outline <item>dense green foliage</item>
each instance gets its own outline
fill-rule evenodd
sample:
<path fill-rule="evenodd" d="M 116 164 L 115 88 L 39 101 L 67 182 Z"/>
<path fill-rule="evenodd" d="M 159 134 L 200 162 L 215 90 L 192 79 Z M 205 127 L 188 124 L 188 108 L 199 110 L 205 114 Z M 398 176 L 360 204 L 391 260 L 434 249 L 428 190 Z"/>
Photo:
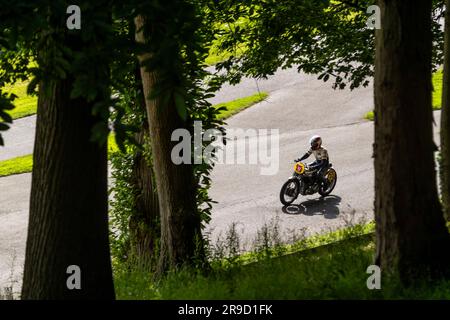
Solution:
<path fill-rule="evenodd" d="M 370 15 L 366 12 L 369 6 L 376 3 L 372 0 L 353 1 L 349 0 L 336 1 L 324 0 L 289 1 L 263 0 L 226 0 L 222 1 L 210 1 L 207 6 L 208 18 L 215 27 L 218 38 L 217 46 L 228 59 L 217 64 L 218 69 L 227 71 L 226 79 L 236 84 L 242 76 L 265 77 L 272 75 L 278 68 L 296 67 L 299 71 L 318 75 L 319 79 L 326 81 L 334 79 L 333 87 L 343 89 L 348 85 L 352 88 L 368 85 L 373 75 L 374 55 L 374 31 L 369 29 L 366 24 Z M 436 68 L 442 64 L 443 54 L 443 33 L 438 22 L 443 13 L 443 0 L 435 0 L 434 5 L 433 34 L 435 41 L 433 56 L 433 63 Z M 237 50 L 243 46 L 246 50 Z M 224 29 L 224 25 L 230 26 Z"/>

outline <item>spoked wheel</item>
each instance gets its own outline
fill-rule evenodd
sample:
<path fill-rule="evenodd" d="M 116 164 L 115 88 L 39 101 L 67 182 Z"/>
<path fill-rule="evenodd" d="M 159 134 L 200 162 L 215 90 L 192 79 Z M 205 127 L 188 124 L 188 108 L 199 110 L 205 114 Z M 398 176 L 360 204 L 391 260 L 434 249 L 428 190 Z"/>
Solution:
<path fill-rule="evenodd" d="M 293 201 L 298 197 L 299 191 L 299 183 L 295 181 L 291 180 L 288 180 L 288 181 L 284 183 L 281 189 L 280 194 L 280 200 L 282 204 L 286 206 L 292 204 Z"/>
<path fill-rule="evenodd" d="M 327 182 L 322 183 L 319 189 L 319 194 L 322 196 L 326 196 L 330 194 L 332 192 L 336 185 L 337 179 L 337 175 L 336 171 L 332 168 L 330 168 L 324 176 L 326 181 Z"/>

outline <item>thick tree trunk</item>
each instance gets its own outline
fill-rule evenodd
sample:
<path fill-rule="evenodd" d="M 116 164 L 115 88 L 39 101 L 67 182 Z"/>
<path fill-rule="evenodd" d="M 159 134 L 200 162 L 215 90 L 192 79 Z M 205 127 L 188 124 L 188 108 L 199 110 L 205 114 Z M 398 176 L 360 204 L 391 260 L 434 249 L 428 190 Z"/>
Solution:
<path fill-rule="evenodd" d="M 157 275 L 161 275 L 169 269 L 192 263 L 197 249 L 203 247 L 197 242 L 201 240 L 201 233 L 200 218 L 196 211 L 196 191 L 194 183 L 193 168 L 190 164 L 175 165 L 171 158 L 171 151 L 176 143 L 171 141 L 171 134 L 175 129 L 187 127 L 178 115 L 172 98 L 167 105 L 163 105 L 160 99 L 147 99 L 159 79 L 156 71 L 149 71 L 142 67 L 141 72 L 144 94 L 146 98 L 147 113 L 149 124 L 154 168 L 159 200 L 159 204 L 161 219 L 161 237 L 160 256 Z M 147 42 L 141 29 L 144 25 L 144 19 L 141 15 L 135 19 L 136 30 L 140 30 L 136 35 L 136 41 L 143 43 Z M 143 53 L 139 58 L 141 63 L 151 56 Z"/>
<path fill-rule="evenodd" d="M 75 74 L 69 73 L 64 79 L 52 80 L 45 78 L 40 82 L 33 161 L 33 168 L 29 220 L 22 291 L 22 299 L 115 299 L 109 246 L 108 219 L 107 171 L 107 147 L 91 140 L 94 125 L 106 120 L 92 114 L 95 103 L 109 100 L 109 90 L 104 87 L 98 91 L 95 101 L 88 102 L 86 98 L 71 99 L 70 95 L 75 83 Z M 72 49 L 74 53 L 87 52 L 94 46 L 100 51 L 107 36 L 99 28 L 95 43 L 85 42 L 82 32 L 65 32 L 65 16 L 61 14 L 60 7 L 49 4 L 47 18 L 50 30 L 55 30 L 58 34 L 52 34 L 52 41 L 48 37 L 47 29 L 42 32 L 44 47 L 40 48 L 41 68 L 48 68 L 51 62 L 48 57 L 48 52 L 60 45 Z M 96 61 L 95 70 L 90 76 L 95 76 L 98 83 L 107 86 L 109 80 L 108 61 Z M 92 20 L 96 19 L 110 24 L 110 13 L 105 6 L 105 2 L 101 1 L 89 9 Z"/>
<path fill-rule="evenodd" d="M 134 155 L 132 173 L 132 183 L 135 193 L 133 214 L 130 218 L 130 222 L 131 256 L 134 260 L 134 263 L 144 268 L 153 268 L 154 262 L 158 248 L 160 235 L 159 212 L 159 208 L 157 192 L 153 177 L 153 171 L 145 155 L 142 150 L 138 150 Z M 145 122 L 140 132 L 136 133 L 136 139 L 139 144 L 143 146 L 148 142 L 149 133 L 148 122 Z M 145 102 L 143 101 L 143 112 L 146 112 L 145 107 Z"/>
<path fill-rule="evenodd" d="M 410 1 L 394 0 L 380 0 L 382 28 L 376 31 L 375 92 L 375 209 L 377 244 L 376 262 L 381 266 L 383 271 L 397 275 L 406 283 L 413 279 L 413 275 L 432 273 L 438 274 L 450 268 L 450 257 L 445 248 L 450 248 L 450 238 L 445 225 L 437 194 L 434 155 L 435 147 L 432 137 L 431 77 L 431 0 Z"/>
<path fill-rule="evenodd" d="M 441 189 L 444 211 L 446 219 L 450 221 L 450 145 L 450 87 L 450 0 L 446 0 L 445 25 L 445 55 L 444 60 L 443 83 L 442 99 L 441 118 L 441 129 L 440 133 L 441 143 L 441 160 L 440 165 Z"/>
<path fill-rule="evenodd" d="M 38 105 L 36 134 L 33 159 L 34 163 L 32 178 L 31 200 L 22 294 L 22 299 L 114 299 L 114 294 L 108 236 L 107 201 L 107 157 L 106 146 L 100 147 L 97 143 L 91 142 L 92 126 L 99 120 L 92 116 L 92 105 L 82 99 L 70 100 L 69 97 L 73 84 L 72 80 L 62 80 L 51 84 L 41 83 L 40 89 L 43 93 L 50 86 L 51 97 L 39 96 Z M 81 274 L 81 290 L 69 290 L 66 284 L 69 275 L 66 270 L 72 265 L 80 266 Z"/>

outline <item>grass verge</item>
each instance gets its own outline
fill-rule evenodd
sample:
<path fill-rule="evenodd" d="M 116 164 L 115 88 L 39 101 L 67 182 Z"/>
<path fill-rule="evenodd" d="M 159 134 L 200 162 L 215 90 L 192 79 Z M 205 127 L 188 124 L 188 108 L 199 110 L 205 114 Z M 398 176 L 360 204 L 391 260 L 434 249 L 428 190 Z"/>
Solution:
<path fill-rule="evenodd" d="M 33 163 L 32 154 L 28 154 L 30 155 L 21 156 L 13 158 L 6 160 L 0 161 L 0 177 L 8 176 L 12 175 L 17 174 L 27 173 L 32 171 Z M 113 133 L 108 136 L 108 154 L 118 151 L 119 149 L 115 141 Z"/>
<path fill-rule="evenodd" d="M 432 77 L 433 92 L 432 93 L 432 106 L 433 110 L 437 110 L 441 109 L 442 94 L 443 78 L 443 70 L 441 69 L 434 73 Z M 364 116 L 365 119 L 372 121 L 374 120 L 374 112 L 372 111 L 368 111 Z"/>
<path fill-rule="evenodd" d="M 155 299 L 182 300 L 249 299 L 273 299 L 277 300 L 304 299 L 450 299 L 450 281 L 443 281 L 432 283 L 425 281 L 419 281 L 409 288 L 402 288 L 396 280 L 382 277 L 380 290 L 368 290 L 367 285 L 368 274 L 366 269 L 372 264 L 375 251 L 374 233 L 367 234 L 342 239 L 338 241 L 319 246 L 317 244 L 327 242 L 336 236 L 324 235 L 302 240 L 303 244 L 307 241 L 314 246 L 285 255 L 273 257 L 261 256 L 259 252 L 247 253 L 254 256 L 255 262 L 249 264 L 235 263 L 228 265 L 213 263 L 212 271 L 204 274 L 192 269 L 183 269 L 172 272 L 158 282 L 152 282 L 152 275 L 147 272 L 114 266 L 115 288 L 118 299 L 150 300 Z M 342 229 L 339 234 L 353 234 Z"/>
<path fill-rule="evenodd" d="M 16 83 L 12 86 L 6 87 L 6 92 L 15 94 L 18 97 L 14 101 L 15 108 L 9 112 L 12 118 L 15 119 L 21 118 L 35 114 L 37 111 L 37 96 L 31 96 L 26 93 L 27 88 L 29 81 L 24 81 Z"/>
<path fill-rule="evenodd" d="M 268 92 L 261 92 L 253 95 L 242 98 L 236 99 L 228 102 L 215 105 L 216 108 L 224 107 L 227 109 L 220 112 L 219 117 L 221 119 L 225 119 L 230 117 L 242 111 L 247 108 L 251 107 L 251 106 L 264 100 L 268 97 Z"/>
<path fill-rule="evenodd" d="M 221 111 L 219 115 L 220 119 L 225 119 L 257 103 L 267 98 L 268 94 L 266 92 L 262 92 L 250 96 L 238 99 L 225 103 L 215 105 L 216 108 L 223 107 L 227 109 Z M 0 177 L 16 174 L 26 173 L 32 171 L 32 154 L 1 161 L 0 162 Z M 118 151 L 119 149 L 116 143 L 113 132 L 108 138 L 108 153 L 110 154 Z M 24 115 L 25 113 L 25 108 L 22 109 Z"/>
<path fill-rule="evenodd" d="M 31 171 L 33 162 L 32 157 L 32 155 L 25 155 L 27 156 L 22 156 L 2 161 L 0 161 L 0 177 L 7 176 L 15 174 L 19 174 L 29 172 Z"/>

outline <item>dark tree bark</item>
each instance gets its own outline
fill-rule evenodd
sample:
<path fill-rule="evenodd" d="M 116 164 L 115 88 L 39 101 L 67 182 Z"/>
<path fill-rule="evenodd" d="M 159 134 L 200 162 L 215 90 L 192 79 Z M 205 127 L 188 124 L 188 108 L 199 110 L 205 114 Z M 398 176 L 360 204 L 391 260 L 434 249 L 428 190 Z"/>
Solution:
<path fill-rule="evenodd" d="M 444 211 L 446 219 L 450 221 L 450 141 L 450 67 L 450 0 L 446 0 L 445 25 L 445 52 L 444 59 L 443 82 L 441 118 L 441 128 L 440 132 L 441 146 L 440 152 L 441 158 L 440 167 L 441 187 L 442 199 Z"/>
<path fill-rule="evenodd" d="M 149 71 L 142 67 L 141 72 L 144 94 L 146 98 L 147 113 L 149 124 L 154 168 L 159 200 L 161 223 L 161 236 L 160 257 L 158 266 L 157 275 L 161 275 L 170 269 L 179 267 L 183 265 L 192 263 L 197 250 L 202 250 L 202 245 L 198 243 L 202 240 L 200 218 L 196 211 L 196 191 L 194 183 L 193 168 L 191 164 L 174 165 L 171 158 L 171 150 L 177 144 L 171 141 L 171 135 L 174 130 L 180 128 L 186 128 L 186 125 L 178 115 L 173 98 L 165 106 L 160 99 L 148 99 L 152 90 L 159 80 L 158 72 L 154 71 Z M 144 17 L 138 16 L 135 20 L 136 30 L 140 30 L 136 35 L 136 41 L 143 43 L 147 41 L 141 28 L 144 24 Z M 149 58 L 151 54 L 143 54 L 138 57 L 141 63 Z"/>
<path fill-rule="evenodd" d="M 142 150 L 137 150 L 134 156 L 132 172 L 132 184 L 135 192 L 134 203 L 135 207 L 129 223 L 131 244 L 131 256 L 135 259 L 135 263 L 144 268 L 153 267 L 152 265 L 157 253 L 160 235 L 159 208 L 158 197 L 152 167 Z M 145 144 L 149 144 L 149 133 L 148 120 L 146 119 L 141 129 L 135 136 L 137 143 L 145 148 L 150 148 Z M 142 110 L 140 112 L 146 115 L 146 109 L 144 95 L 138 103 Z M 138 85 L 142 88 L 142 83 L 140 73 L 140 68 L 137 68 L 136 80 Z"/>
<path fill-rule="evenodd" d="M 110 255 L 108 229 L 107 158 L 107 146 L 92 141 L 92 128 L 103 120 L 92 114 L 95 103 L 108 101 L 110 94 L 106 88 L 98 91 L 95 101 L 88 102 L 86 98 L 71 99 L 70 95 L 75 83 L 75 74 L 68 72 L 66 79 L 50 80 L 45 78 L 40 82 L 33 161 L 33 168 L 29 220 L 22 291 L 22 299 L 115 299 Z M 96 44 L 84 42 L 81 32 L 65 33 L 65 16 L 60 14 L 59 7 L 49 7 L 48 24 L 58 32 L 53 39 L 45 41 L 46 45 L 41 49 L 42 68 L 51 63 L 46 53 L 57 45 L 51 41 L 58 41 L 58 45 L 65 46 L 76 52 L 86 52 L 87 47 L 97 46 L 101 49 L 104 33 L 96 34 Z M 90 79 L 107 86 L 109 80 L 108 61 L 96 61 L 95 79 Z M 102 3 L 97 2 L 98 8 L 91 8 L 91 13 L 95 13 L 96 17 L 109 24 L 109 16 Z M 68 266 L 79 266 L 81 290 L 72 288 L 74 272 Z"/>
<path fill-rule="evenodd" d="M 379 4 L 381 8 L 382 22 L 381 30 L 376 30 L 375 92 L 375 143 L 374 147 L 375 169 L 375 211 L 377 242 L 376 262 L 381 266 L 383 271 L 399 276 L 407 284 L 415 275 L 439 275 L 450 268 L 450 256 L 447 252 L 450 245 L 450 238 L 446 229 L 437 194 L 434 154 L 435 148 L 432 137 L 431 74 L 431 0 L 410 1 L 392 0 L 380 0 Z"/>
<path fill-rule="evenodd" d="M 106 145 L 101 147 L 96 143 L 90 141 L 93 125 L 99 120 L 91 115 L 92 105 L 82 99 L 70 100 L 69 98 L 73 83 L 70 79 L 51 84 L 41 83 L 40 90 L 46 90 L 46 86 L 50 86 L 51 97 L 39 97 L 34 151 L 30 211 L 22 293 L 22 299 L 114 299 L 114 294 L 108 236 L 107 201 L 107 156 Z M 78 265 L 81 270 L 81 290 L 68 290 L 66 283 L 69 276 L 66 272 L 69 265 Z"/>

